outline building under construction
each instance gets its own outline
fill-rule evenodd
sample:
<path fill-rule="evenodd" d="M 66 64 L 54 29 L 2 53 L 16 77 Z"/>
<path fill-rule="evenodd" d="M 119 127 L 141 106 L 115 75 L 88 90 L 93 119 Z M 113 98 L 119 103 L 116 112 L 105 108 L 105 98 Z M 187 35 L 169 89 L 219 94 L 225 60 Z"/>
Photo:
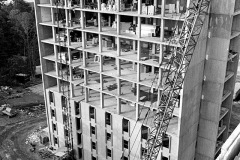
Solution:
<path fill-rule="evenodd" d="M 220 153 L 220 149 L 223 143 L 227 139 L 232 106 L 233 93 L 240 50 L 240 0 L 35 0 L 35 8 L 41 64 L 43 76 L 44 91 L 51 146 L 55 149 L 66 147 L 69 156 L 78 160 L 188 160 L 214 160 Z"/>

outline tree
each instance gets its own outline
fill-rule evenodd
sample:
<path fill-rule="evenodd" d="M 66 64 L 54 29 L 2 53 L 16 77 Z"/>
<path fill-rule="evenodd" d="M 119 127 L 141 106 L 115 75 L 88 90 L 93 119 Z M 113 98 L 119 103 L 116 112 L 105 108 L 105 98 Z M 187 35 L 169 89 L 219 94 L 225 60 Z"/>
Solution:
<path fill-rule="evenodd" d="M 17 9 L 21 12 L 29 12 L 29 14 L 32 10 L 32 9 L 28 3 L 27 3 L 23 0 L 13 0 L 12 5 L 13 8 L 11 9 Z"/>
<path fill-rule="evenodd" d="M 33 78 L 35 71 L 35 61 L 34 57 L 38 57 L 37 43 L 36 28 L 35 23 L 35 19 L 34 12 L 21 12 L 21 11 L 17 9 L 10 10 L 9 17 L 12 23 L 14 23 L 14 28 L 13 28 L 18 34 L 21 38 L 23 43 L 21 53 L 23 53 L 23 57 L 24 56 L 28 57 L 28 64 L 31 75 Z M 40 58 L 36 59 L 39 60 L 39 59 Z"/>
<path fill-rule="evenodd" d="M 35 69 L 35 65 L 39 60 L 37 39 L 35 21 L 34 11 L 32 9 L 27 3 L 22 0 L 14 0 L 9 4 L 4 3 L 0 0 L 0 48 L 1 46 L 0 55 L 0 86 L 3 79 L 7 80 L 14 78 L 13 74 L 20 73 L 25 73 L 30 74 L 34 77 Z M 20 57 L 27 57 L 27 60 L 23 62 Z M 14 68 L 17 67 L 17 69 Z"/>

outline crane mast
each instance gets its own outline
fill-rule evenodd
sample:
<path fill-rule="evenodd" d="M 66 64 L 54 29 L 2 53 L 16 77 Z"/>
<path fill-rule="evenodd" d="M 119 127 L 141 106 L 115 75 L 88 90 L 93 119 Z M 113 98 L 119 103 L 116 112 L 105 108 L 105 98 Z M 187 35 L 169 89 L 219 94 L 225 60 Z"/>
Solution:
<path fill-rule="evenodd" d="M 183 85 L 184 79 L 193 54 L 200 34 L 203 26 L 206 15 L 210 4 L 210 0 L 197 0 L 190 2 L 190 7 L 187 11 L 180 35 L 174 35 L 170 40 L 170 44 L 176 44 L 179 46 L 174 48 L 174 52 L 172 53 L 172 57 L 170 61 L 162 68 L 166 70 L 166 73 L 162 77 L 163 81 L 163 86 L 161 86 L 162 89 L 158 107 L 154 116 L 154 125 L 150 132 L 148 139 L 146 143 L 147 149 L 143 156 L 143 160 L 156 160 L 162 145 L 162 142 L 165 135 L 171 119 L 173 115 L 173 111 L 176 105 L 179 100 L 178 98 Z"/>

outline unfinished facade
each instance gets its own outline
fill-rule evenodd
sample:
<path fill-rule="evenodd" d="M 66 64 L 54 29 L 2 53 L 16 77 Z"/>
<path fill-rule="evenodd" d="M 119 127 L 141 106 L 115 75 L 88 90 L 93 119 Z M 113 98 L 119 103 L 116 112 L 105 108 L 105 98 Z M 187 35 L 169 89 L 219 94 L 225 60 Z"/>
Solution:
<path fill-rule="evenodd" d="M 44 88 L 48 122 L 51 144 L 55 149 L 72 144 L 75 158 L 81 160 L 121 160 L 128 160 L 141 159 L 146 149 L 146 141 L 148 137 L 149 131 L 153 124 L 154 111 L 147 115 L 149 108 L 157 108 L 161 91 L 159 86 L 165 80 L 161 78 L 168 70 L 165 64 L 171 60 L 171 53 L 177 45 L 169 44 L 169 38 L 179 33 L 185 17 L 185 13 L 190 4 L 190 0 L 119 0 L 115 1 L 109 0 L 93 1 L 83 0 L 35 0 L 35 9 Z M 183 88 L 178 98 L 179 102 L 176 106 L 161 150 L 158 156 L 158 160 L 212 160 L 219 154 L 219 150 L 223 142 L 227 139 L 235 79 L 238 62 L 240 23 L 240 0 L 212 0 L 209 13 L 206 17 L 192 60 L 185 78 Z"/>

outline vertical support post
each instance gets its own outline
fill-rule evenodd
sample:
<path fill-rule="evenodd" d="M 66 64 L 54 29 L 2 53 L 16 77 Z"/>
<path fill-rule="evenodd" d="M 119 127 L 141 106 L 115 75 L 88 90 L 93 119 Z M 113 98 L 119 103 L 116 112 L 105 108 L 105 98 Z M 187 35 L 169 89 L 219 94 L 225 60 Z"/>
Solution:
<path fill-rule="evenodd" d="M 102 32 L 102 24 L 103 26 L 101 18 L 101 13 L 98 13 L 98 31 L 101 32 Z"/>
<path fill-rule="evenodd" d="M 104 108 L 104 93 L 102 92 L 100 92 L 100 107 L 103 108 Z"/>
<path fill-rule="evenodd" d="M 51 8 L 51 20 L 52 20 L 52 24 L 55 24 L 55 13 L 53 8 Z M 53 4 L 50 4 L 53 5 Z M 52 3 L 52 2 L 51 2 Z"/>
<path fill-rule="evenodd" d="M 99 51 L 101 54 L 102 50 L 102 35 L 100 34 L 98 35 L 99 39 Z"/>
<path fill-rule="evenodd" d="M 73 81 L 73 75 L 72 66 L 71 68 L 72 61 L 71 50 L 68 46 L 68 55 L 69 59 L 68 57 L 69 61 L 68 65 L 69 69 L 69 71 L 70 77 L 69 75 L 70 79 L 68 80 Z"/>
<path fill-rule="evenodd" d="M 120 15 L 118 13 L 117 18 L 117 35 L 120 35 Z"/>
<path fill-rule="evenodd" d="M 138 0 L 138 13 L 139 15 L 142 14 L 142 0 Z"/>
<path fill-rule="evenodd" d="M 135 104 L 136 108 L 136 111 L 135 120 L 138 121 L 139 115 L 139 104 Z"/>
<path fill-rule="evenodd" d="M 138 30 L 136 31 L 139 39 L 140 37 L 141 39 L 141 17 L 138 17 Z"/>
<path fill-rule="evenodd" d="M 121 94 L 121 80 L 118 78 L 116 79 L 118 88 L 117 89 L 117 95 L 118 93 L 117 102 L 117 114 L 121 114 L 121 101 L 119 97 Z"/>
<path fill-rule="evenodd" d="M 139 40 L 137 43 L 138 46 L 137 59 L 139 62 L 141 58 L 141 43 Z M 140 64 L 138 61 L 137 66 L 137 82 L 140 82 L 141 80 L 141 79 L 140 76 L 141 78 L 140 73 Z"/>
<path fill-rule="evenodd" d="M 109 20 L 108 25 L 110 28 L 111 26 L 111 15 L 108 16 L 108 22 Z"/>
<path fill-rule="evenodd" d="M 165 8 L 166 0 L 162 0 L 161 13 L 161 14 L 164 18 L 165 14 Z"/>
<path fill-rule="evenodd" d="M 86 49 L 86 41 L 87 41 L 86 32 L 82 31 L 82 47 L 83 49 Z M 85 56 L 87 56 L 85 55 Z M 84 57 L 83 58 L 84 59 Z M 85 58 L 86 58 L 86 57 Z"/>
<path fill-rule="evenodd" d="M 81 13 L 81 28 L 84 29 L 85 29 L 86 24 L 85 20 L 86 21 L 85 17 L 86 19 L 85 12 L 84 11 L 80 11 Z"/>

